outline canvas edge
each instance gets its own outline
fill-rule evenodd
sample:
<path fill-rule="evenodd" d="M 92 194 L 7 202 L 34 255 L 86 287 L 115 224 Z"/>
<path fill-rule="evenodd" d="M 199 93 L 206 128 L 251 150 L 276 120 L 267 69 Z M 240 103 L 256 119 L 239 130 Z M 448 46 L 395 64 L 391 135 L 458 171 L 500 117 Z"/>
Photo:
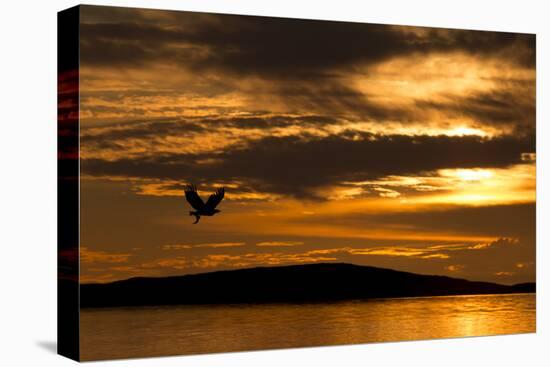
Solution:
<path fill-rule="evenodd" d="M 58 101 L 57 142 L 58 146 L 57 171 L 57 202 L 58 206 L 57 215 L 57 263 L 58 267 L 57 284 L 57 353 L 73 360 L 80 361 L 79 324 L 79 223 L 80 219 L 79 206 L 79 50 L 79 37 L 80 5 L 57 12 L 57 62 L 58 84 L 57 89 Z"/>

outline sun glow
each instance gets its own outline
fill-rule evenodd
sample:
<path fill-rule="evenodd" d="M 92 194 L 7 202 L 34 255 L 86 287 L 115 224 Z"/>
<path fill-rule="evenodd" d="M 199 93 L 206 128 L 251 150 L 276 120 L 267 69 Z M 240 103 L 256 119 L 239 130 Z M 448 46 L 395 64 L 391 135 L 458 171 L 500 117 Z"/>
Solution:
<path fill-rule="evenodd" d="M 488 179 L 493 176 L 493 171 L 486 169 L 447 169 L 439 171 L 440 175 L 444 177 L 457 178 L 462 181 L 470 182 L 471 181 L 479 181 Z"/>
<path fill-rule="evenodd" d="M 484 136 L 488 136 L 489 134 L 485 131 L 480 129 L 468 127 L 466 126 L 462 126 L 452 129 L 447 132 L 447 135 L 452 136 L 462 136 L 471 135 Z"/>
<path fill-rule="evenodd" d="M 444 169 L 437 172 L 449 191 L 443 192 L 435 192 L 431 195 L 415 198 L 410 202 L 419 203 L 450 203 L 470 205 L 486 205 L 520 203 L 535 201 L 535 164 L 526 165 L 522 164 L 508 168 L 498 169 Z"/>

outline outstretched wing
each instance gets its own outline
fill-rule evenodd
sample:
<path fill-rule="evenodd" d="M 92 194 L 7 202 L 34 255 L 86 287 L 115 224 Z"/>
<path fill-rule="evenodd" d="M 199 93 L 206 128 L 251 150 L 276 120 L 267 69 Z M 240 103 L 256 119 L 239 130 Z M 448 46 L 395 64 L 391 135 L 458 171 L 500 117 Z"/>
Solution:
<path fill-rule="evenodd" d="M 202 200 L 199 195 L 198 195 L 196 186 L 192 185 L 186 185 L 184 191 L 185 189 L 185 195 L 186 199 L 189 203 L 194 209 L 199 211 L 204 210 L 205 206 L 204 202 Z"/>
<path fill-rule="evenodd" d="M 224 197 L 225 190 L 223 187 L 216 190 L 215 194 L 211 194 L 206 203 L 205 206 L 207 210 L 214 210 L 219 203 L 221 202 Z"/>

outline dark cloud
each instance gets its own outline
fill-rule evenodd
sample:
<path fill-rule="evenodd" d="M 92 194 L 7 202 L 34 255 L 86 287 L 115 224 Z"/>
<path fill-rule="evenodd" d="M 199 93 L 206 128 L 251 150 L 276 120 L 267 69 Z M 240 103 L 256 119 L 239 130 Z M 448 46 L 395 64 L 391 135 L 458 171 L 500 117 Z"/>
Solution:
<path fill-rule="evenodd" d="M 536 47 L 536 36 L 532 34 L 486 31 L 478 31 L 454 29 L 430 28 L 423 28 L 428 31 L 425 37 L 426 41 L 430 48 L 436 51 L 463 51 L 473 55 L 482 56 L 495 56 L 501 59 L 514 62 L 524 67 L 531 68 L 535 68 L 536 55 L 535 51 Z"/>
<path fill-rule="evenodd" d="M 103 8 L 83 6 L 83 22 L 80 27 L 81 41 L 80 53 L 82 65 L 94 67 L 145 67 L 155 63 L 177 65 L 196 75 L 200 82 L 172 87 L 206 95 L 234 92 L 243 88 L 235 79 L 250 75 L 270 82 L 245 92 L 276 100 L 290 112 L 309 112 L 349 119 L 373 121 L 387 120 L 403 122 L 425 120 L 425 110 L 432 109 L 444 110 L 452 114 L 473 117 L 481 124 L 506 124 L 523 125 L 526 120 L 531 126 L 534 119 L 534 97 L 526 102 L 523 90 L 505 88 L 506 81 L 499 82 L 503 89 L 492 95 L 466 97 L 449 96 L 450 102 L 419 101 L 410 107 L 377 103 L 372 97 L 346 83 L 341 76 L 353 73 L 358 66 L 368 66 L 401 56 L 460 51 L 482 57 L 490 57 L 534 69 L 535 65 L 535 36 L 526 34 L 409 27 L 358 23 L 180 12 L 150 11 L 117 8 L 115 12 L 108 14 Z M 222 73 L 224 78 L 212 77 Z M 123 111 L 132 114 L 141 111 Z M 93 106 L 100 113 L 100 106 Z"/>
<path fill-rule="evenodd" d="M 358 214 L 358 213 L 328 217 L 303 217 L 303 222 L 329 222 L 333 224 L 351 226 L 357 228 L 366 227 L 391 227 L 397 225 L 406 226 L 413 229 L 419 233 L 433 231 L 435 227 L 439 231 L 446 233 L 480 236 L 511 237 L 511 238 L 522 237 L 527 242 L 532 242 L 533 247 L 536 219 L 536 203 L 527 203 L 525 204 L 515 204 L 469 207 L 457 206 L 426 209 L 421 211 L 367 214 Z"/>
<path fill-rule="evenodd" d="M 536 121 L 536 103 L 534 88 L 528 91 L 503 89 L 484 92 L 464 97 L 450 96 L 446 96 L 446 101 L 441 102 L 437 101 L 423 100 L 416 101 L 416 106 L 421 109 L 433 109 L 444 112 L 450 116 L 467 116 L 482 124 L 497 125 L 511 125 L 520 128 L 535 129 Z"/>
<path fill-rule="evenodd" d="M 145 140 L 156 137 L 163 137 L 169 135 L 174 135 L 183 136 L 187 133 L 193 133 L 206 131 L 207 127 L 192 121 L 182 120 L 176 120 L 164 119 L 166 120 L 134 122 L 119 124 L 113 124 L 102 128 L 84 129 L 81 133 L 81 144 L 85 145 L 108 141 L 114 143 L 121 142 L 125 140 L 137 138 Z"/>
<path fill-rule="evenodd" d="M 465 233 L 475 235 L 486 235 L 512 237 L 520 237 L 524 243 L 531 245 L 529 250 L 534 250 L 534 239 L 536 220 L 536 203 L 501 205 L 482 207 L 460 207 L 444 210 L 434 210 L 411 213 L 384 214 L 374 219 L 379 223 L 393 223 L 412 224 L 416 228 L 425 231 L 433 230 L 433 228 L 451 233 Z"/>
<path fill-rule="evenodd" d="M 500 32 L 489 32 L 426 28 L 423 32 L 414 32 L 412 28 L 374 24 L 261 17 L 174 12 L 164 19 L 155 23 L 142 21 L 146 17 L 143 12 L 136 12 L 138 23 L 128 16 L 121 17 L 119 21 L 110 17 L 110 23 L 81 23 L 81 61 L 88 64 L 110 66 L 124 63 L 131 65 L 152 60 L 160 62 L 175 62 L 195 70 L 221 69 L 231 73 L 280 77 L 292 77 L 304 80 L 313 79 L 330 71 L 352 67 L 359 64 L 373 64 L 396 56 L 437 52 L 462 51 L 477 55 L 505 56 L 509 60 L 533 68 L 535 56 L 535 36 L 531 35 Z M 94 7 L 83 7 L 84 12 L 94 11 Z"/>
<path fill-rule="evenodd" d="M 311 126 L 318 127 L 328 124 L 336 124 L 340 122 L 338 119 L 326 116 L 316 115 L 296 116 L 271 115 L 263 117 L 252 116 L 248 117 L 207 117 L 195 119 L 160 119 L 153 121 L 132 121 L 116 124 L 105 125 L 99 128 L 81 129 L 81 143 L 88 150 L 101 147 L 105 148 L 109 146 L 116 150 L 117 145 L 122 147 L 122 143 L 129 140 L 142 140 L 146 142 L 156 138 L 165 138 L 169 136 L 183 137 L 205 132 L 215 133 L 218 128 L 234 128 L 242 130 L 253 129 L 265 129 L 282 128 L 295 125 L 303 127 Z M 113 107 L 105 107 L 109 111 Z"/>
<path fill-rule="evenodd" d="M 353 228 L 404 228 L 417 234 L 433 234 L 435 230 L 445 235 L 482 236 L 500 238 L 495 241 L 487 243 L 464 243 L 459 240 L 444 242 L 426 240 L 416 244 L 409 240 L 409 247 L 416 249 L 431 249 L 435 253 L 445 255 L 449 258 L 436 259 L 432 258 L 427 261 L 413 260 L 409 257 L 393 257 L 377 259 L 380 266 L 400 267 L 409 271 L 431 272 L 440 272 L 442 267 L 452 265 L 465 272 L 454 273 L 455 276 L 465 274 L 472 279 L 490 279 L 498 282 L 513 283 L 533 281 L 535 272 L 536 227 L 536 203 L 468 207 L 460 206 L 425 208 L 414 212 L 372 213 L 354 213 L 330 215 L 305 216 L 297 220 L 305 224 L 318 224 L 326 223 Z M 497 274 L 503 271 L 510 273 L 504 278 Z M 352 261 L 358 260 L 347 256 Z"/>
<path fill-rule="evenodd" d="M 410 175 L 445 168 L 503 167 L 521 163 L 521 153 L 534 151 L 534 136 L 506 136 L 487 139 L 474 136 L 451 137 L 447 136 L 433 136 L 377 135 L 368 133 L 348 132 L 340 135 L 333 135 L 323 138 L 308 136 L 268 137 L 248 143 L 244 148 L 228 149 L 221 153 L 157 155 L 139 158 L 108 161 L 97 159 L 84 159 L 81 165 L 83 172 L 93 175 L 106 175 L 183 180 L 199 183 L 213 180 L 222 181 L 245 180 L 258 191 L 279 193 L 301 197 L 311 197 L 310 189 L 349 180 L 375 179 L 389 175 Z M 209 161 L 209 164 L 196 164 L 200 161 Z"/>
<path fill-rule="evenodd" d="M 321 126 L 329 124 L 336 124 L 340 123 L 340 120 L 334 117 L 318 115 L 292 116 L 278 115 L 271 115 L 263 117 L 228 117 L 230 118 L 214 117 L 200 119 L 201 123 L 215 128 L 220 126 L 237 128 L 240 129 L 266 129 L 282 127 L 286 127 L 294 125 L 298 125 L 302 127 L 313 126 Z"/>
<path fill-rule="evenodd" d="M 405 122 L 416 120 L 419 111 L 412 108 L 408 108 L 390 104 L 383 104 L 373 101 L 370 96 L 351 87 L 338 80 L 327 77 L 317 82 L 303 82 L 283 83 L 276 86 L 276 96 L 288 107 L 294 111 L 313 111 L 322 114 L 361 121 L 375 121 L 386 120 Z"/>

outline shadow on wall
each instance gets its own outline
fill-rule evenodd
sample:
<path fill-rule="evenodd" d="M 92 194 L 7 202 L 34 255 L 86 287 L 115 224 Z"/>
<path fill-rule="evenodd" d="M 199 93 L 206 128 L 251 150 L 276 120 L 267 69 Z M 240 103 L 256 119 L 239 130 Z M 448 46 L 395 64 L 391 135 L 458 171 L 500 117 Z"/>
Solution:
<path fill-rule="evenodd" d="M 55 341 L 37 341 L 36 344 L 42 348 L 52 353 L 57 354 L 57 342 Z"/>

